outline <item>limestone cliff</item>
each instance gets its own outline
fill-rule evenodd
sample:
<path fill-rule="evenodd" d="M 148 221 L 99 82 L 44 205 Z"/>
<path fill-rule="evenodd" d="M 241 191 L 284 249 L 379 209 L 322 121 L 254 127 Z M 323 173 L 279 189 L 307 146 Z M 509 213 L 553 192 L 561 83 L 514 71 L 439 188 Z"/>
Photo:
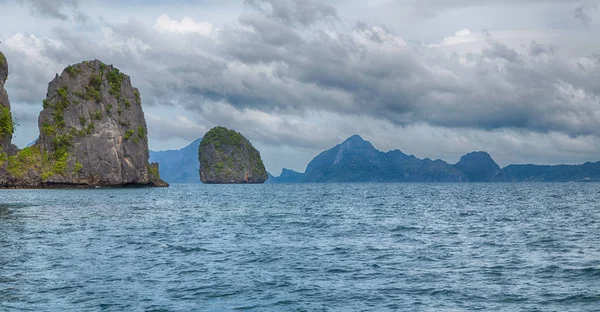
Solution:
<path fill-rule="evenodd" d="M 13 121 L 10 109 L 10 102 L 6 91 L 4 85 L 8 77 L 8 63 L 3 53 L 0 51 L 0 153 L 5 153 L 9 152 L 12 148 L 11 142 L 12 136 L 14 129 Z"/>
<path fill-rule="evenodd" d="M 231 184 L 254 183 L 264 183 L 268 178 L 266 170 L 260 156 L 259 151 L 255 149 L 249 141 L 238 132 L 221 127 L 216 127 L 209 131 L 203 138 L 199 148 L 200 176 L 202 182 L 212 184 Z"/>
<path fill-rule="evenodd" d="M 112 66 L 96 60 L 69 66 L 49 84 L 47 96 L 43 103 L 43 109 L 38 120 L 40 136 L 36 144 L 20 151 L 15 155 L 8 157 L 7 170 L 11 177 L 6 187 L 88 187 L 105 186 L 109 187 L 132 186 L 168 186 L 159 177 L 157 164 L 148 164 L 149 158 L 146 123 L 142 109 L 139 91 L 131 85 L 130 78 Z"/>
<path fill-rule="evenodd" d="M 10 154 L 14 153 L 15 148 L 11 144 L 12 135 L 14 131 L 14 126 L 10 108 L 9 98 L 4 86 L 8 76 L 8 64 L 4 54 L 0 51 L 0 186 L 7 184 L 10 177 L 7 171 L 8 162 L 7 161 Z"/>

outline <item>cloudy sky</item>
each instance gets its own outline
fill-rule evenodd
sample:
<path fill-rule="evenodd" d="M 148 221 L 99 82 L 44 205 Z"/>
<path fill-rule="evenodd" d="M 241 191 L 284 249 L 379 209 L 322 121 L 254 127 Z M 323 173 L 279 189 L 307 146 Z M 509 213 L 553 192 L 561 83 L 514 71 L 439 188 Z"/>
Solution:
<path fill-rule="evenodd" d="M 153 150 L 178 149 L 201 136 L 213 126 L 222 125 L 240 131 L 259 148 L 268 170 L 278 174 L 282 167 L 303 171 L 312 157 L 357 133 L 382 150 L 400 149 L 407 154 L 456 162 L 463 153 L 485 149 L 502 166 L 512 163 L 579 163 L 600 158 L 600 0 L 368 0 L 144 0 L 123 1 L 109 0 L 0 0 L 0 48 L 7 56 L 11 72 L 6 85 L 19 126 L 14 141 L 22 147 L 38 137 L 37 118 L 49 81 L 67 65 L 95 58 L 114 65 L 130 76 L 141 92 Z"/>

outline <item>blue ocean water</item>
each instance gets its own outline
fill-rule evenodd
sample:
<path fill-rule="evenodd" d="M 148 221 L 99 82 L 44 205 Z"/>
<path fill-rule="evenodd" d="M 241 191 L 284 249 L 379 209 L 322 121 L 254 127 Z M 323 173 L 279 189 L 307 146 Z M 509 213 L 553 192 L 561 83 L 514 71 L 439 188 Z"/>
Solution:
<path fill-rule="evenodd" d="M 164 189 L 23 190 L 0 190 L 0 311 L 394 311 L 600 311 L 600 184 L 346 184 L 298 185 L 177 185 Z"/>

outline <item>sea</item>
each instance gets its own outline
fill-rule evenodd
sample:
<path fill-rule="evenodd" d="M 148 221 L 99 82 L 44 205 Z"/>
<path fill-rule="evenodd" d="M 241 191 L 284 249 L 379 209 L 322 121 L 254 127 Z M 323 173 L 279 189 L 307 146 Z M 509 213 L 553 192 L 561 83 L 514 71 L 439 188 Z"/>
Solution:
<path fill-rule="evenodd" d="M 600 184 L 591 183 L 443 184 L 371 184 L 213 185 L 175 184 L 168 188 L 143 189 L 35 190 L 0 190 L 0 311 L 600 311 Z"/>

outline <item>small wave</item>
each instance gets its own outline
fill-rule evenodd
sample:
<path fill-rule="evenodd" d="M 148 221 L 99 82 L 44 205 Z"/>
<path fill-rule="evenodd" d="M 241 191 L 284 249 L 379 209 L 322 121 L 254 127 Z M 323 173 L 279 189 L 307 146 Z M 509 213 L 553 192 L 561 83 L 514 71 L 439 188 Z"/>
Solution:
<path fill-rule="evenodd" d="M 236 311 L 246 311 L 255 310 L 262 307 L 261 305 L 251 305 L 247 306 L 235 307 L 231 310 Z"/>
<path fill-rule="evenodd" d="M 359 270 L 353 269 L 355 270 L 349 269 L 333 268 L 335 269 L 329 269 L 325 271 L 326 273 L 335 274 L 345 274 L 357 272 Z"/>
<path fill-rule="evenodd" d="M 28 204 L 24 203 L 0 203 L 0 209 L 6 208 L 7 209 L 17 209 L 30 207 L 34 207 L 35 205 Z"/>
<path fill-rule="evenodd" d="M 0 217 L 7 216 L 13 213 L 13 210 L 18 209 L 27 208 L 25 207 L 30 207 L 32 206 L 27 204 L 21 203 L 0 203 Z"/>
<path fill-rule="evenodd" d="M 587 267 L 585 268 L 573 268 L 563 269 L 562 271 L 567 274 L 569 275 L 573 275 L 579 277 L 589 277 L 591 278 L 600 277 L 600 268 L 592 267 Z"/>
<path fill-rule="evenodd" d="M 411 231 L 415 231 L 420 230 L 420 228 L 411 226 L 402 225 L 394 227 L 391 231 L 394 232 L 398 232 Z"/>
<path fill-rule="evenodd" d="M 600 294 L 577 294 L 575 295 L 570 295 L 565 297 L 552 300 L 550 300 L 551 302 L 562 303 L 574 304 L 575 303 L 600 303 Z"/>
<path fill-rule="evenodd" d="M 266 264 L 274 262 L 282 259 L 282 257 L 278 257 L 262 256 L 263 257 L 258 257 L 243 261 L 239 264 L 246 264 L 257 263 Z"/>
<path fill-rule="evenodd" d="M 529 300 L 529 298 L 521 296 L 514 294 L 510 294 L 508 295 L 504 295 L 500 300 L 500 302 L 507 303 L 514 303 L 525 302 Z"/>
<path fill-rule="evenodd" d="M 518 221 L 517 219 L 513 218 L 506 217 L 502 217 L 494 220 L 496 222 L 514 222 Z"/>

